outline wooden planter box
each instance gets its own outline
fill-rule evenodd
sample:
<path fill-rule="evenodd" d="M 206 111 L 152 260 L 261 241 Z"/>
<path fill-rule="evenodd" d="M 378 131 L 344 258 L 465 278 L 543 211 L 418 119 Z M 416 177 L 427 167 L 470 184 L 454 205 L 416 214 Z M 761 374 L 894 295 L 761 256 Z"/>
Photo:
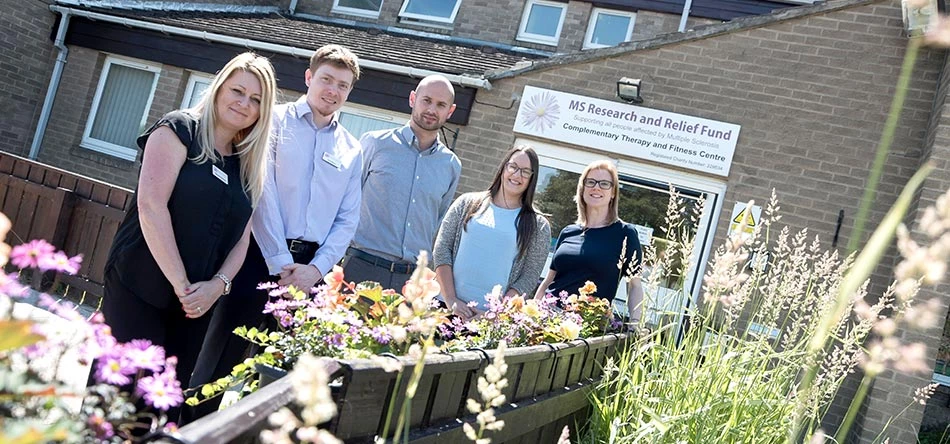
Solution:
<path fill-rule="evenodd" d="M 575 425 L 586 422 L 589 412 L 588 394 L 599 380 L 606 358 L 615 356 L 628 340 L 627 335 L 612 335 L 563 343 L 508 349 L 506 354 L 508 387 L 504 391 L 508 402 L 496 410 L 496 416 L 505 421 L 505 428 L 491 434 L 493 443 L 522 443 L 555 442 L 566 424 L 572 428 L 572 436 L 576 436 Z M 479 399 L 476 387 L 477 378 L 489 362 L 493 351 L 478 351 L 428 355 L 420 383 L 412 403 L 410 443 L 467 442 L 461 427 L 463 422 L 475 422 L 465 407 L 467 398 Z M 374 436 L 381 434 L 391 397 L 396 397 L 396 411 L 401 404 L 416 360 L 401 356 L 404 376 L 397 387 L 395 373 L 387 373 L 370 360 L 348 360 L 328 361 L 328 369 L 333 377 L 342 379 L 337 401 L 339 413 L 326 428 L 346 443 L 372 443 Z M 281 378 L 229 407 L 183 427 L 179 432 L 183 441 L 198 443 L 254 443 L 271 413 L 292 402 L 293 394 L 287 378 Z M 391 418 L 393 428 L 399 411 Z"/>

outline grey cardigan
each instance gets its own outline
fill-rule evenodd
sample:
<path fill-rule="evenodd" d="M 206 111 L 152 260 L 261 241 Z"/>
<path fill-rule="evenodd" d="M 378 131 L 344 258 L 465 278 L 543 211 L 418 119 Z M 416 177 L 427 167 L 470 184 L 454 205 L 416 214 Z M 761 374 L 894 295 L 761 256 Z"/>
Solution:
<path fill-rule="evenodd" d="M 538 283 L 548 253 L 550 242 L 550 224 L 544 216 L 537 214 L 537 229 L 533 238 L 530 243 L 526 256 L 516 258 L 513 264 L 507 285 L 503 290 L 503 294 L 508 288 L 512 288 L 522 294 L 532 295 Z M 462 224 L 466 210 L 471 202 L 481 200 L 486 195 L 483 191 L 463 194 L 452 203 L 442 222 L 437 235 L 433 253 L 434 269 L 443 264 L 452 266 L 458 250 L 463 231 Z"/>

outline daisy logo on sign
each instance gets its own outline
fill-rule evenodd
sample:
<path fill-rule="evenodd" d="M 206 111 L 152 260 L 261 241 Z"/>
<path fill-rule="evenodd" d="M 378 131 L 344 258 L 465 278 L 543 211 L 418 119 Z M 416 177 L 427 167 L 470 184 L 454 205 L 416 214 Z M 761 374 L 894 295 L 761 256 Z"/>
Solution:
<path fill-rule="evenodd" d="M 559 118 L 560 112 L 560 106 L 555 95 L 545 91 L 533 95 L 526 101 L 522 105 L 520 114 L 521 119 L 524 126 L 540 133 L 553 127 Z"/>

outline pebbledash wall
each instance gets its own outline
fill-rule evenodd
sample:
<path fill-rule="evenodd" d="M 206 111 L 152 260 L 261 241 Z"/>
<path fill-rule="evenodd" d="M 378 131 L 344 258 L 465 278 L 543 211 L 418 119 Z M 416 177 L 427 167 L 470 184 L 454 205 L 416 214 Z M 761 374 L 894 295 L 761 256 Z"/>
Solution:
<path fill-rule="evenodd" d="M 622 77 L 642 78 L 644 107 L 742 125 L 729 177 L 704 176 L 725 182 L 726 190 L 713 245 L 723 243 L 733 202 L 767 201 L 773 188 L 778 192 L 783 217 L 780 223 L 797 231 L 805 227 L 829 246 L 841 209 L 845 214 L 838 248 L 844 250 L 894 92 L 907 41 L 903 35 L 900 4 L 896 1 L 834 2 L 714 25 L 690 32 L 539 62 L 533 67 L 490 75 L 492 90 L 479 92 L 469 125 L 462 130 L 457 151 L 464 165 L 460 191 L 484 189 L 497 161 L 516 139 L 512 130 L 525 85 L 617 102 L 616 81 Z M 945 50 L 924 48 L 919 54 L 906 103 L 870 219 L 872 226 L 880 220 L 910 176 L 928 159 L 937 166 L 914 205 L 925 207 L 950 186 L 950 117 L 944 114 L 948 80 Z M 905 374 L 888 371 L 877 380 L 854 435 L 858 442 L 871 442 L 890 417 L 912 403 L 914 389 L 931 383 L 931 373 Z M 915 443 L 924 407 L 914 404 L 888 429 L 892 443 Z M 928 343 L 931 369 L 942 337 L 941 327 L 924 332 L 901 332 L 906 339 Z M 890 278 L 897 257 L 892 249 L 875 274 L 871 295 L 879 295 Z M 645 160 L 601 151 L 596 147 L 552 142 L 577 154 L 594 153 L 623 162 L 651 164 Z M 854 389 L 846 385 L 827 423 L 834 427 Z M 941 297 L 940 318 L 945 319 L 949 296 L 945 287 L 923 290 L 922 298 Z M 539 139 L 537 144 L 541 155 L 552 141 Z M 673 173 L 677 168 L 657 164 Z"/>

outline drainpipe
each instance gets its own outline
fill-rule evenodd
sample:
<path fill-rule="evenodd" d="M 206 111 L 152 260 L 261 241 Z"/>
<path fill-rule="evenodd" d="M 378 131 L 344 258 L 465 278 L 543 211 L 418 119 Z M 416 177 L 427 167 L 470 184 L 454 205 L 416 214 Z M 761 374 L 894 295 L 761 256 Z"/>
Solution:
<path fill-rule="evenodd" d="M 29 159 L 35 160 L 38 156 L 48 123 L 54 101 L 66 62 L 68 50 L 64 43 L 66 33 L 70 16 L 69 10 L 60 10 L 61 15 L 60 21 L 54 42 L 54 46 L 59 50 L 50 81 L 35 133 L 32 142 L 29 154 Z"/>
<path fill-rule="evenodd" d="M 685 0 L 684 8 L 683 9 L 679 26 L 678 32 L 684 32 L 686 28 L 687 20 L 691 7 L 692 0 Z"/>
<path fill-rule="evenodd" d="M 289 8 L 289 12 L 292 17 L 295 13 L 295 11 L 297 4 L 298 0 L 291 0 L 290 3 Z"/>

